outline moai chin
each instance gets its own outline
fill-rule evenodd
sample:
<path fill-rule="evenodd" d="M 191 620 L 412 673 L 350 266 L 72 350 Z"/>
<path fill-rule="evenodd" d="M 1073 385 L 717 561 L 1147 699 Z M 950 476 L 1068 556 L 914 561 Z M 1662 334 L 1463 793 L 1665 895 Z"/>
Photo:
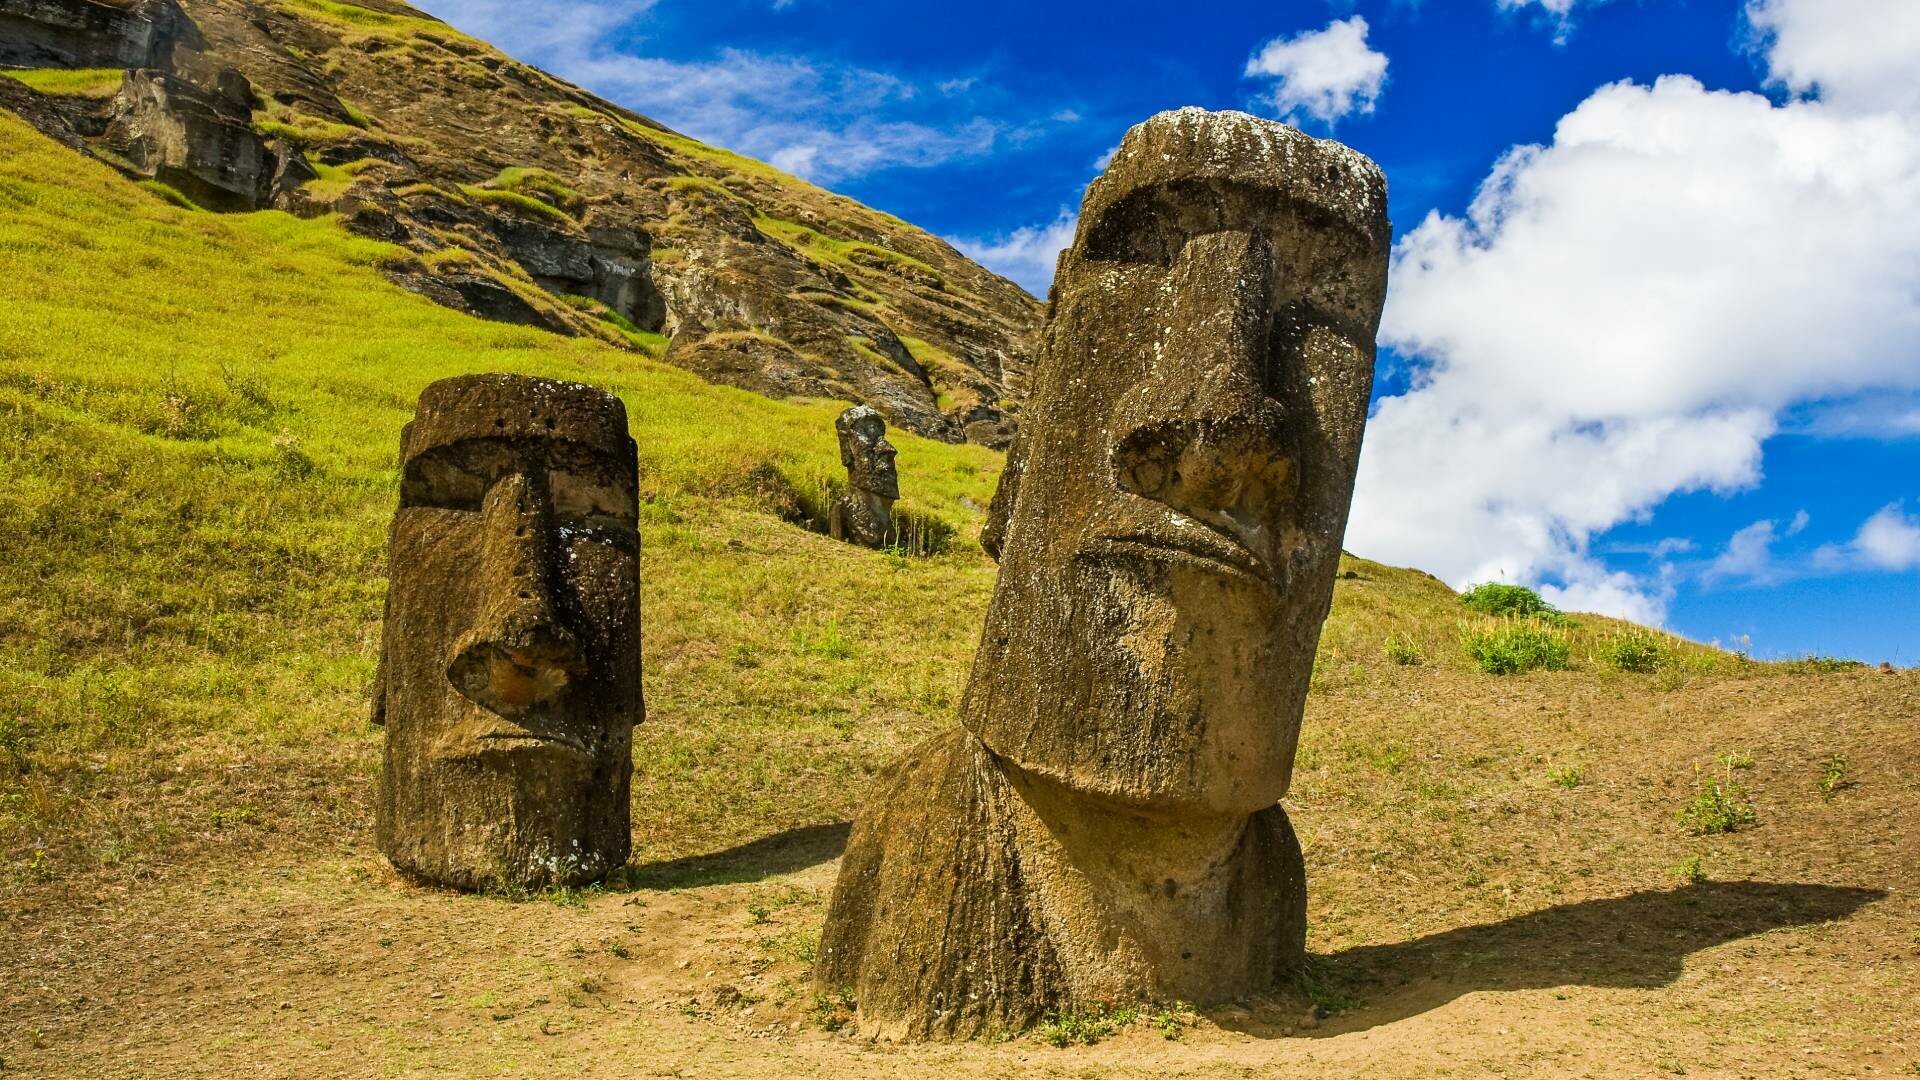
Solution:
<path fill-rule="evenodd" d="M 372 716 L 387 732 L 377 814 L 377 844 L 397 868 L 421 879 L 463 889 L 579 884 L 623 866 L 630 851 L 631 730 L 642 718 L 637 457 L 621 401 L 589 386 L 514 375 L 488 374 L 450 378 L 428 386 L 401 438 L 401 499 L 390 529 L 389 592 Z"/>
<path fill-rule="evenodd" d="M 885 437 L 886 425 L 880 414 L 869 406 L 857 405 L 846 410 L 835 420 L 842 464 L 848 471 L 848 491 L 834 502 L 830 514 L 830 533 L 835 539 L 876 548 L 888 545 L 893 535 L 892 506 L 899 496 L 898 477 L 895 462 L 896 450 Z"/>
<path fill-rule="evenodd" d="M 1030 399 L 988 531 L 1003 564 L 961 710 L 963 727 L 921 745 L 889 770 L 855 824 L 830 908 L 815 977 L 822 988 L 853 993 L 863 1029 L 886 1037 L 956 1038 L 1028 1028 L 1051 1011 L 1158 1001 L 1216 1002 L 1271 989 L 1304 961 L 1306 884 L 1300 847 L 1283 808 L 1318 637 L 1330 604 L 1367 408 L 1390 241 L 1383 174 L 1359 153 L 1244 114 L 1182 109 L 1135 126 L 1085 198 L 1075 243 L 1060 264 Z"/>

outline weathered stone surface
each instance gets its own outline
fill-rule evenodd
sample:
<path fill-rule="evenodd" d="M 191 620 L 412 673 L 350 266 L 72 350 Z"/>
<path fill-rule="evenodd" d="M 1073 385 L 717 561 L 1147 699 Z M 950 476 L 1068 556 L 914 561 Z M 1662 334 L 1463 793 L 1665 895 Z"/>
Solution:
<path fill-rule="evenodd" d="M 275 162 L 251 122 L 252 90 L 246 78 L 233 68 L 212 71 L 203 84 L 155 70 L 128 71 L 112 107 L 113 116 L 103 140 L 139 172 L 174 187 L 201 204 L 247 210 L 267 203 L 274 179 Z"/>
<path fill-rule="evenodd" d="M 889 771 L 854 828 L 822 941 L 817 980 L 857 996 L 863 1029 L 912 1037 L 958 1037 L 1028 1027 L 1051 1010 L 1177 999 L 1206 1004 L 1269 989 L 1303 960 L 1305 884 L 1301 852 L 1282 808 L 1320 628 L 1329 607 L 1368 400 L 1390 238 L 1383 176 L 1354 151 L 1245 114 L 1178 110 L 1135 127 L 1086 197 L 1074 246 L 1062 262 L 1026 417 L 988 532 L 1003 565 L 961 712 L 964 728 L 926 743 Z"/>
<path fill-rule="evenodd" d="M 425 880 L 465 889 L 590 882 L 623 865 L 630 851 L 631 737 L 642 718 L 636 453 L 620 400 L 588 386 L 512 375 L 475 375 L 429 385 L 402 437 L 401 501 L 390 532 L 389 593 L 373 716 L 388 731 L 376 822 L 378 846 L 398 868 Z"/>
<path fill-rule="evenodd" d="M 879 412 L 865 405 L 847 408 L 835 421 L 842 464 L 848 470 L 847 491 L 835 501 L 830 514 L 830 534 L 836 539 L 868 547 L 885 547 L 894 537 L 892 506 L 899 496 L 898 475 L 895 463 L 896 450 L 885 437 L 886 425 Z"/>
<path fill-rule="evenodd" d="M 192 24 L 173 0 L 0 0 L 0 66 L 79 68 L 154 68 L 167 66 L 176 44 L 199 42 Z"/>

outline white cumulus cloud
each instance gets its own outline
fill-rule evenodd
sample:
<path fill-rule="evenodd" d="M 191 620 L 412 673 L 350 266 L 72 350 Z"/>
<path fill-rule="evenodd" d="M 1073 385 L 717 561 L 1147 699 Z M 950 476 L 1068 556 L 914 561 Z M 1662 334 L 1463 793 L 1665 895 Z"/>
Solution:
<path fill-rule="evenodd" d="M 1016 282 L 1033 295 L 1044 297 L 1049 289 L 1060 252 L 1071 245 L 1077 225 L 1077 214 L 1063 207 L 1053 222 L 1019 228 L 1001 236 L 984 238 L 972 237 L 949 238 L 962 252 L 993 271 Z"/>
<path fill-rule="evenodd" d="M 1244 77 L 1274 79 L 1274 85 L 1262 99 L 1281 119 L 1296 119 L 1304 114 L 1329 126 L 1354 113 L 1372 113 L 1386 83 L 1389 59 L 1367 45 L 1368 23 L 1358 15 L 1331 22 L 1325 29 L 1269 40 L 1246 62 Z"/>
<path fill-rule="evenodd" d="M 1907 515 L 1902 504 L 1897 503 L 1886 506 L 1866 521 L 1859 530 L 1852 545 L 1862 561 L 1877 570 L 1902 571 L 1920 568 L 1920 516 Z"/>
<path fill-rule="evenodd" d="M 928 167 L 991 153 L 1017 126 L 995 119 L 921 105 L 922 98 L 947 101 L 962 109 L 976 79 L 961 78 L 939 81 L 936 95 L 920 95 L 918 86 L 894 74 L 836 61 L 723 50 L 710 60 L 681 61 L 645 55 L 642 18 L 655 4 L 652 0 L 426 0 L 433 14 L 524 59 L 699 139 L 765 160 L 777 167 L 822 183 L 893 167 Z"/>
<path fill-rule="evenodd" d="M 1660 582 L 1611 573 L 1587 549 L 1595 533 L 1648 515 L 1672 493 L 1695 490 L 1733 491 L 1761 481 L 1763 444 L 1791 408 L 1855 395 L 1920 390 L 1920 115 L 1906 95 L 1852 83 L 1845 50 L 1815 51 L 1798 35 L 1828 0 L 1752 0 L 1751 16 L 1771 29 L 1763 53 L 1773 75 L 1826 92 L 1830 73 L 1852 88 L 1847 95 L 1772 102 L 1760 95 L 1709 90 L 1688 76 L 1603 86 L 1559 122 L 1550 144 L 1516 147 L 1500 160 L 1463 216 L 1430 215 L 1397 244 L 1382 340 L 1416 363 L 1412 389 L 1380 402 L 1364 450 L 1349 547 L 1367 556 L 1426 567 L 1455 583 L 1504 576 L 1597 598 L 1613 614 L 1659 613 Z M 1880 56 L 1879 20 L 1845 20 L 1861 57 Z M 1899 20 L 1913 0 L 1848 0 Z"/>

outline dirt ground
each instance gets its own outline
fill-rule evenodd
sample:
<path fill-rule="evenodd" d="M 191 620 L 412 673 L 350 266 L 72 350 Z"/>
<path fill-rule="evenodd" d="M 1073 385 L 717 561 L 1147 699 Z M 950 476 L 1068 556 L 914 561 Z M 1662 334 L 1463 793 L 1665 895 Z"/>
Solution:
<path fill-rule="evenodd" d="M 847 825 L 808 823 L 722 851 L 640 866 L 618 889 L 520 901 L 427 891 L 396 878 L 366 842 L 366 770 L 227 769 L 196 782 L 234 785 L 288 825 L 227 828 L 138 873 L 36 882 L 0 902 L 0 1053 L 7 1075 L 60 1077 L 665 1076 L 1859 1076 L 1920 1074 L 1920 673 L 1855 673 L 1702 682 L 1663 693 L 1626 679 L 1481 679 L 1411 668 L 1317 695 L 1290 810 L 1303 831 L 1312 881 L 1312 978 L 1301 990 L 1153 1022 L 1153 1011 L 1093 1044 L 1057 1047 L 1033 1038 L 990 1044 L 900 1046 L 867 1041 L 814 998 L 806 973 Z M 1696 837 L 1673 819 L 1697 786 L 1695 766 L 1750 789 L 1758 824 L 1728 835 Z M 340 793 L 349 812 L 334 818 L 289 810 L 316 790 Z M 1836 755 L 1845 775 L 1819 789 Z"/>

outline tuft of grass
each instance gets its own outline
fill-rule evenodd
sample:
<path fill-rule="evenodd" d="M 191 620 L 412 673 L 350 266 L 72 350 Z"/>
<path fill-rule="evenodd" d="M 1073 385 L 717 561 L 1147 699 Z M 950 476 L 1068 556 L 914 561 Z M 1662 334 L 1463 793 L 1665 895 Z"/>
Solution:
<path fill-rule="evenodd" d="M 1698 792 L 1692 800 L 1675 813 L 1676 820 L 1701 836 L 1732 833 L 1757 824 L 1757 814 L 1746 787 L 1731 780 L 1732 767 L 1727 764 L 1721 778 L 1703 780 Z"/>
<path fill-rule="evenodd" d="M 474 185 L 462 185 L 459 190 L 471 201 L 502 208 L 535 218 L 545 219 L 570 229 L 577 225 L 574 218 L 551 203 L 517 191 Z"/>
<path fill-rule="evenodd" d="M 1795 674 L 1830 674 L 1861 670 L 1867 666 L 1864 662 L 1827 656 L 1810 655 L 1796 660 L 1788 661 L 1784 664 L 1784 669 Z"/>
<path fill-rule="evenodd" d="M 502 170 L 486 189 L 514 192 L 546 203 L 570 218 L 578 219 L 584 212 L 588 203 L 585 197 L 547 170 L 539 168 L 512 167 Z"/>
<path fill-rule="evenodd" d="M 1384 648 L 1387 659 L 1394 664 L 1402 666 L 1416 666 L 1424 662 L 1424 655 L 1417 642 L 1410 635 L 1393 634 L 1386 639 Z"/>
<path fill-rule="evenodd" d="M 837 1032 L 853 1022 L 856 1014 L 856 1002 L 847 989 L 837 988 L 826 993 L 816 994 L 808 1011 L 808 1018 L 813 1025 L 829 1032 Z"/>
<path fill-rule="evenodd" d="M 1476 667 L 1485 673 L 1497 675 L 1513 675 L 1535 670 L 1561 670 L 1567 668 L 1571 653 L 1571 644 L 1566 632 L 1531 619 L 1509 619 L 1490 626 L 1464 626 L 1462 630 L 1463 646 Z"/>
<path fill-rule="evenodd" d="M 1141 1017 L 1138 1009 L 1097 1005 L 1088 1010 L 1050 1013 L 1034 1031 L 1034 1039 L 1062 1048 L 1074 1045 L 1092 1045 L 1114 1034 L 1119 1030 L 1136 1022 Z"/>
<path fill-rule="evenodd" d="M 1358 998 L 1336 987 L 1333 983 L 1330 972 L 1324 962 L 1309 956 L 1307 963 L 1296 976 L 1295 986 L 1299 993 L 1315 1007 L 1316 1016 L 1322 1017 L 1348 1011 L 1358 1007 L 1361 1003 Z"/>
<path fill-rule="evenodd" d="M 1686 884 L 1699 884 L 1709 879 L 1703 865 L 1702 855 L 1694 854 L 1672 869 L 1672 873 Z"/>
<path fill-rule="evenodd" d="M 1842 754 L 1832 754 L 1825 760 L 1817 787 L 1823 799 L 1831 801 L 1842 791 L 1855 785 L 1848 779 L 1848 764 L 1846 756 Z"/>
<path fill-rule="evenodd" d="M 1175 1001 L 1154 1011 L 1149 1021 L 1167 1041 L 1178 1041 L 1187 1030 L 1194 1026 L 1198 1019 L 1197 1011 L 1189 1004 L 1183 1001 Z"/>
<path fill-rule="evenodd" d="M 122 69 L 42 69 L 0 70 L 0 76 L 11 78 L 40 93 L 52 96 L 102 100 L 114 97 L 122 85 L 125 73 Z"/>
<path fill-rule="evenodd" d="M 1660 634 L 1642 628 L 1632 627 L 1604 638 L 1595 651 L 1595 657 L 1600 664 L 1618 671 L 1643 674 L 1655 672 L 1668 662 L 1669 651 Z"/>
<path fill-rule="evenodd" d="M 1580 786 L 1584 779 L 1583 770 L 1577 766 L 1549 767 L 1547 774 L 1550 781 L 1563 789 L 1571 790 Z"/>

